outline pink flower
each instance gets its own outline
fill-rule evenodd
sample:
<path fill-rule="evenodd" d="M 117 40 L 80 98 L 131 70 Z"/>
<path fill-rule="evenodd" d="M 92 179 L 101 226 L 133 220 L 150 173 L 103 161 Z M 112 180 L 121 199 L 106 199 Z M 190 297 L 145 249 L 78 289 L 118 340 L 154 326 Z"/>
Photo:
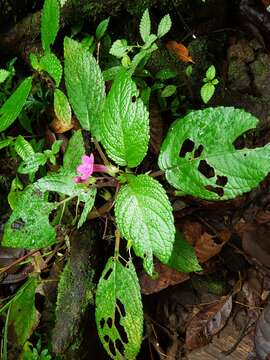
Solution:
<path fill-rule="evenodd" d="M 77 167 L 77 171 L 80 175 L 75 177 L 74 179 L 75 183 L 82 183 L 87 182 L 93 173 L 94 172 L 106 172 L 107 170 L 106 166 L 102 165 L 94 164 L 94 157 L 92 153 L 90 156 L 84 155 L 82 158 L 82 163 Z"/>

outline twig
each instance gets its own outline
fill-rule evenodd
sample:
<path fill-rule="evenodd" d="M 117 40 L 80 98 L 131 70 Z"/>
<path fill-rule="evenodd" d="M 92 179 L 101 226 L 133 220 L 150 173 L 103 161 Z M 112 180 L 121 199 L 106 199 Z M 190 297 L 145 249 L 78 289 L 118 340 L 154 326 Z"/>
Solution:
<path fill-rule="evenodd" d="M 105 165 L 109 165 L 109 162 L 106 156 L 100 146 L 97 140 L 95 139 L 93 139 L 93 141 L 97 150 Z"/>

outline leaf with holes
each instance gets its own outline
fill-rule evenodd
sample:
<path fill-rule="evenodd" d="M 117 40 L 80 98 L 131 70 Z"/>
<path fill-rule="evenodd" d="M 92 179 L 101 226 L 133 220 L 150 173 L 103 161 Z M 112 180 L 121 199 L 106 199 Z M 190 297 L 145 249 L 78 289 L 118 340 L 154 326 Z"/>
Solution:
<path fill-rule="evenodd" d="M 50 46 L 54 43 L 59 27 L 60 9 L 58 0 L 45 0 L 42 12 L 41 21 L 41 34 L 42 46 L 45 52 L 51 51 L 50 50 Z"/>
<path fill-rule="evenodd" d="M 112 359 L 124 359 L 131 360 L 135 359 L 139 351 L 142 340 L 143 326 L 143 311 L 139 284 L 136 272 L 132 263 L 130 262 L 125 266 L 120 263 L 117 259 L 111 257 L 108 261 L 99 282 L 96 295 L 96 320 L 99 336 L 104 347 Z"/>
<path fill-rule="evenodd" d="M 83 48 L 80 43 L 66 37 L 64 41 L 65 69 L 65 80 L 68 96 L 72 107 L 83 129 L 87 130 L 91 130 L 93 136 L 99 139 L 100 120 L 105 99 L 105 85 L 102 73 L 94 57 L 88 50 Z"/>
<path fill-rule="evenodd" d="M 40 316 L 35 306 L 35 295 L 38 284 L 38 280 L 35 278 L 30 278 L 17 293 L 13 299 L 11 303 L 10 309 L 9 324 L 13 328 L 12 334 L 13 344 L 22 347 L 32 334 L 34 330 L 38 324 Z"/>
<path fill-rule="evenodd" d="M 51 53 L 47 53 L 41 58 L 39 63 L 40 69 L 41 70 L 46 71 L 52 78 L 54 80 L 57 87 L 59 86 L 62 76 L 62 66 L 60 61 L 56 56 L 55 54 Z"/>
<path fill-rule="evenodd" d="M 149 137 L 149 119 L 148 112 L 141 99 L 138 98 L 138 92 L 135 83 L 123 68 L 118 75 L 107 97 L 102 118 L 101 127 L 101 141 L 107 152 L 108 156 L 118 164 L 124 166 L 134 167 L 140 164 L 147 152 Z"/>
<path fill-rule="evenodd" d="M 153 259 L 153 255 L 159 258 L 161 262 L 166 263 L 169 261 L 172 252 L 175 236 L 175 229 L 171 206 L 165 191 L 158 181 L 147 175 L 138 175 L 140 176 L 129 175 L 127 184 L 122 187 L 116 198 L 115 211 L 117 225 L 121 233 L 132 245 L 137 256 L 141 257 L 144 261 L 144 268 L 151 276 L 154 270 Z"/>
<path fill-rule="evenodd" d="M 6 130 L 16 119 L 20 113 L 24 105 L 31 90 L 32 86 L 32 77 L 25 78 L 15 91 L 6 101 L 0 109 L 0 132 Z"/>
<path fill-rule="evenodd" d="M 149 10 L 147 9 L 146 9 L 143 14 L 141 19 L 139 28 L 140 30 L 140 34 L 142 38 L 142 40 L 146 43 L 150 35 L 151 31 L 151 22 L 149 14 Z"/>
<path fill-rule="evenodd" d="M 31 186 L 29 186 L 20 196 L 17 201 L 14 209 L 5 227 L 2 245 L 16 248 L 37 249 L 49 246 L 55 243 L 55 229 L 49 224 L 49 216 L 52 211 L 56 207 L 55 204 L 48 202 L 43 194 Z"/>
<path fill-rule="evenodd" d="M 258 120 L 250 114 L 242 110 L 231 107 L 216 107 L 191 112 L 183 118 L 175 121 L 171 127 L 162 145 L 159 160 L 159 167 L 165 171 L 167 181 L 176 188 L 187 194 L 210 200 L 225 200 L 230 199 L 249 191 L 258 185 L 270 171 L 270 143 L 263 147 L 251 149 L 246 148 L 238 150 L 234 147 L 233 142 L 246 131 L 256 127 Z"/>

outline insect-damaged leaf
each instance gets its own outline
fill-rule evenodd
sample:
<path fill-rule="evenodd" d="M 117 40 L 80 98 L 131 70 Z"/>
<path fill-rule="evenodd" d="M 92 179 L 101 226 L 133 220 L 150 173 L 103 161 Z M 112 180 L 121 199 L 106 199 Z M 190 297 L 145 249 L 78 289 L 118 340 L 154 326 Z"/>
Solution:
<path fill-rule="evenodd" d="M 55 204 L 46 201 L 44 194 L 35 189 L 30 185 L 20 196 L 17 201 L 14 210 L 5 226 L 2 244 L 4 246 L 32 249 L 36 249 L 52 245 L 55 241 L 55 229 L 49 224 L 49 216 L 51 212 L 55 207 Z"/>
<path fill-rule="evenodd" d="M 261 182 L 270 170 L 270 143 L 263 147 L 252 149 L 245 148 L 240 150 L 235 149 L 233 142 L 247 130 L 255 128 L 258 121 L 254 116 L 242 110 L 231 107 L 216 107 L 203 110 L 193 111 L 181 119 L 176 120 L 172 125 L 162 145 L 159 160 L 159 167 L 166 172 L 166 178 L 171 185 L 187 194 L 210 200 L 225 200 L 230 199 L 250 190 Z"/>
<path fill-rule="evenodd" d="M 111 257 L 108 261 L 99 282 L 96 295 L 96 320 L 99 336 L 104 347 L 112 359 L 123 360 L 121 359 L 134 360 L 139 351 L 142 340 L 143 324 L 143 313 L 140 290 L 137 275 L 133 265 L 130 261 L 126 266 L 122 265 L 119 261 Z"/>

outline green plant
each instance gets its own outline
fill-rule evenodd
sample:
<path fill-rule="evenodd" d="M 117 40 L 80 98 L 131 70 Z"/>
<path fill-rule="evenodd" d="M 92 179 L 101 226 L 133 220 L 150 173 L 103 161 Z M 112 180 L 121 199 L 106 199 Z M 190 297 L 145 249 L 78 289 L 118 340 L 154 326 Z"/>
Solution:
<path fill-rule="evenodd" d="M 205 104 L 208 103 L 213 96 L 215 91 L 215 87 L 219 82 L 217 78 L 216 80 L 216 70 L 213 64 L 207 69 L 205 77 L 202 82 L 206 83 L 202 86 L 200 91 L 202 100 Z"/>
<path fill-rule="evenodd" d="M 150 275 L 154 276 L 154 255 L 163 263 L 184 272 L 200 271 L 200 266 L 192 248 L 175 229 L 172 207 L 165 189 L 151 169 L 145 173 L 140 173 L 140 166 L 147 153 L 150 134 L 146 94 L 143 101 L 135 82 L 150 56 L 157 48 L 156 40 L 166 34 L 172 25 L 168 14 L 161 20 L 156 34 L 151 34 L 151 24 L 148 9 L 144 12 L 139 28 L 144 45 L 129 45 L 125 39 L 115 41 L 109 52 L 119 60 L 118 66 L 102 71 L 94 55 L 90 42 L 79 42 L 69 37 L 64 38 L 64 75 L 66 94 L 63 87 L 59 89 L 62 77 L 62 64 L 51 51 L 59 26 L 59 5 L 57 0 L 45 0 L 42 17 L 41 36 L 44 55 L 31 55 L 32 66 L 38 72 L 46 71 L 53 80 L 54 110 L 64 122 L 70 122 L 72 109 L 82 128 L 93 138 L 103 163 L 96 164 L 93 154 L 87 156 L 81 130 L 74 131 L 57 171 L 49 172 L 43 176 L 35 177 L 39 170 L 48 160 L 54 165 L 61 143 L 55 141 L 51 149 L 35 151 L 30 143 L 20 135 L 16 139 L 7 137 L 0 141 L 0 148 L 13 146 L 22 160 L 17 172 L 28 175 L 28 181 L 23 183 L 18 178 L 14 180 L 9 199 L 13 211 L 4 229 L 3 245 L 31 249 L 47 248 L 57 242 L 55 225 L 61 224 L 65 212 L 72 204 L 76 203 L 76 214 L 73 224 L 80 228 L 88 218 L 100 190 L 109 187 L 109 191 L 100 193 L 102 197 L 114 204 L 115 245 L 114 254 L 108 259 L 98 284 L 96 294 L 96 322 L 99 335 L 105 349 L 113 359 L 135 359 L 139 351 L 143 336 L 143 311 L 139 283 L 133 260 L 132 250 L 142 260 L 145 271 Z M 233 198 L 252 189 L 266 176 L 270 169 L 269 159 L 270 145 L 254 149 L 234 149 L 233 141 L 246 131 L 256 127 L 257 119 L 246 112 L 230 107 L 218 107 L 194 111 L 173 123 L 163 143 L 159 158 L 159 166 L 172 186 L 183 193 L 209 200 L 224 200 Z M 0 130 L 4 131 L 14 122 L 21 112 L 32 89 L 33 77 L 29 76 L 23 81 L 0 109 Z M 27 300 L 32 316 L 32 329 L 37 320 L 33 299 L 39 281 L 34 278 L 29 280 L 21 292 L 25 296 L 14 303 L 9 315 L 13 319 L 23 299 Z M 214 66 L 207 70 L 205 82 L 208 89 L 203 100 L 209 100 L 216 84 Z M 172 84 L 163 86 L 162 82 L 160 97 L 167 97 L 174 94 L 176 88 Z M 98 40 L 104 35 L 108 25 L 108 19 L 97 27 L 96 36 Z M 176 75 L 163 71 L 155 75 L 158 81 L 164 81 Z M 106 95 L 105 80 L 113 80 L 111 88 Z M 22 345 L 30 337 L 29 330 L 23 332 Z M 126 240 L 125 246 L 121 245 L 121 237 Z M 18 319 L 17 330 L 22 326 Z M 100 143 L 107 153 L 101 150 Z M 138 51 L 132 58 L 131 53 Z"/>

